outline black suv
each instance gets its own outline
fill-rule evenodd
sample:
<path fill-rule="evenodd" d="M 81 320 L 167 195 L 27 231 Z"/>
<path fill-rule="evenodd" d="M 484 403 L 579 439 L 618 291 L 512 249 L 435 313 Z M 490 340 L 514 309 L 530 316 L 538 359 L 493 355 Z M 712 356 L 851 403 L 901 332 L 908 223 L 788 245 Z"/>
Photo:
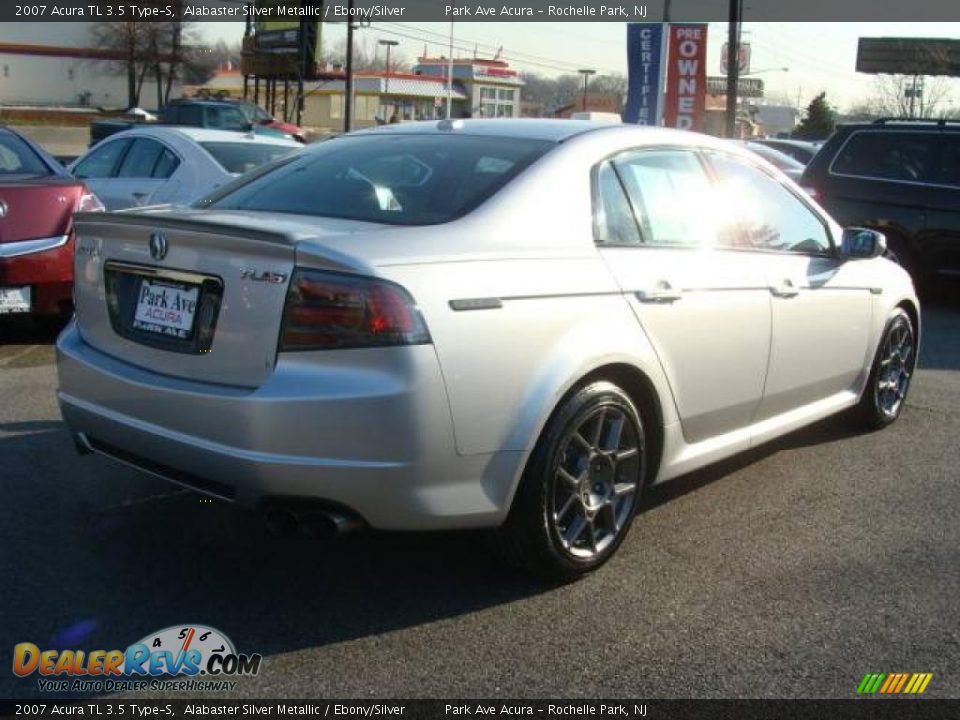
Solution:
<path fill-rule="evenodd" d="M 840 125 L 803 172 L 801 183 L 843 226 L 863 226 L 876 229 L 886 234 L 890 256 L 902 265 L 919 281 L 936 275 L 960 277 L 960 123 L 940 120 L 896 120 L 888 119 L 862 124 Z"/>

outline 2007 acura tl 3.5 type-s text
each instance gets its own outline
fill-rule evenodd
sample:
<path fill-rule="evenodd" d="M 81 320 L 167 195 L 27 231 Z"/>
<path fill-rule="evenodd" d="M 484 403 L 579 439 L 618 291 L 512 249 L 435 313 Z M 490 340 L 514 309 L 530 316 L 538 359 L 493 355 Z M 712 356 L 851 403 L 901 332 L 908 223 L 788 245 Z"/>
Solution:
<path fill-rule="evenodd" d="M 200 491 L 327 527 L 364 524 L 381 529 L 493 528 L 508 558 L 543 574 L 571 578 L 600 566 L 622 543 L 646 484 L 664 481 L 843 410 L 874 429 L 896 420 L 903 406 L 919 342 L 919 306 L 908 274 L 883 257 L 884 238 L 871 230 L 841 229 L 792 182 L 747 150 L 694 133 L 573 121 L 469 120 L 393 126 L 342 136 L 238 179 L 192 208 L 77 214 L 76 317 L 58 339 L 59 402 L 81 451 L 95 451 Z"/>

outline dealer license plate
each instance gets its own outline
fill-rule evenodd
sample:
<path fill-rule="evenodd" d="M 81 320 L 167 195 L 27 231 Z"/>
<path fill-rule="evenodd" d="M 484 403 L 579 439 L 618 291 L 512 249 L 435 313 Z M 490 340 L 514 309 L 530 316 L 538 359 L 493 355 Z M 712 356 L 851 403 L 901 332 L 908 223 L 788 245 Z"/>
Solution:
<path fill-rule="evenodd" d="M 6 288 L 0 288 L 0 314 L 27 313 L 31 311 L 31 289 L 28 285 L 24 287 Z"/>
<path fill-rule="evenodd" d="M 199 293 L 199 288 L 165 281 L 143 279 L 141 283 L 138 295 L 133 325 L 136 329 L 187 340 L 192 335 Z"/>

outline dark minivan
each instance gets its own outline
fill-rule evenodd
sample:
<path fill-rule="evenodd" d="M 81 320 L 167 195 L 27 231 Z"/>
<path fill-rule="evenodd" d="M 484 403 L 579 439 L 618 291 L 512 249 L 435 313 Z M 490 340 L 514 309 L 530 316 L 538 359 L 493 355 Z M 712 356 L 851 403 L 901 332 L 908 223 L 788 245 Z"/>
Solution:
<path fill-rule="evenodd" d="M 939 120 L 879 120 L 872 123 L 841 125 L 809 164 L 800 182 L 843 226 L 863 226 L 879 230 L 886 235 L 890 255 L 908 270 L 918 281 L 937 276 L 960 277 L 960 122 Z"/>

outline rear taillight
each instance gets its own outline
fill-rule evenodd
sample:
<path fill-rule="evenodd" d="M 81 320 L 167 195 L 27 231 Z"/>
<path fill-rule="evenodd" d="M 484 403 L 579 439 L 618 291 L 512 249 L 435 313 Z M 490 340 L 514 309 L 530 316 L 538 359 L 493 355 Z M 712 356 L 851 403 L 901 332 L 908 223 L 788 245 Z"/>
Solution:
<path fill-rule="evenodd" d="M 81 195 L 77 205 L 76 212 L 102 212 L 106 210 L 104 205 L 95 194 L 85 190 Z"/>
<path fill-rule="evenodd" d="M 411 296 L 401 286 L 385 281 L 366 277 L 303 269 L 296 269 L 287 296 L 279 350 L 314 350 L 408 345 L 430 343 L 430 337 L 422 317 Z"/>

